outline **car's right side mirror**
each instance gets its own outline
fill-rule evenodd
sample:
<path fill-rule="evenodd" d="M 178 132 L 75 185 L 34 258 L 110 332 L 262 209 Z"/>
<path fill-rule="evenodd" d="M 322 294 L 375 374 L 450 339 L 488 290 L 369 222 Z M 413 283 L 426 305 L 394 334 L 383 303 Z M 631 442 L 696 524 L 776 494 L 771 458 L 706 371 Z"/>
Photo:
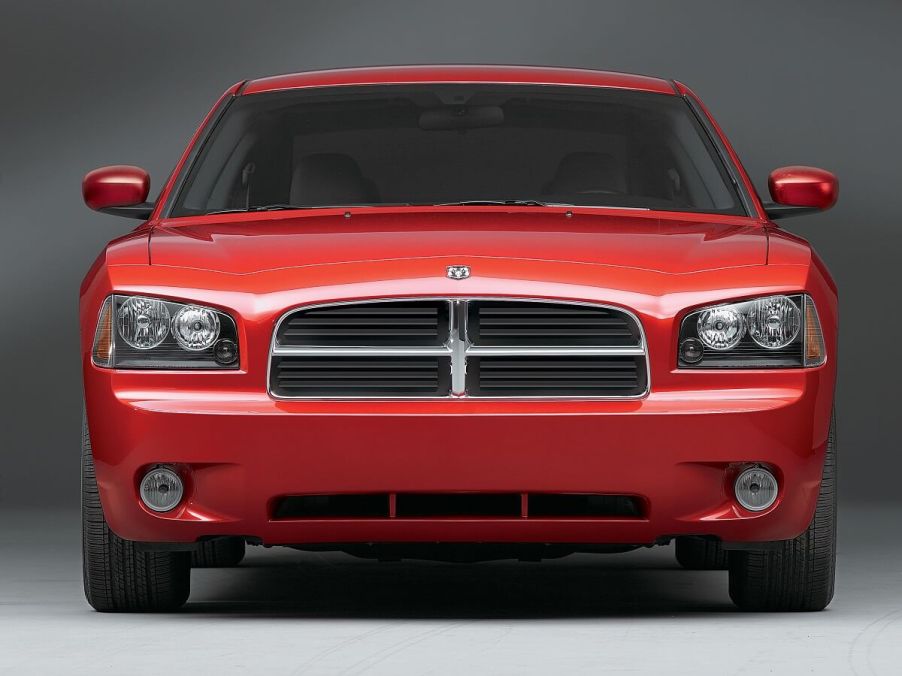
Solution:
<path fill-rule="evenodd" d="M 138 167 L 127 165 L 116 165 L 98 168 L 88 173 L 84 178 L 82 184 L 83 199 L 89 208 L 108 214 L 124 216 L 146 220 L 151 214 L 155 205 L 146 201 L 149 193 L 150 179 L 146 171 Z"/>
<path fill-rule="evenodd" d="M 830 209 L 836 202 L 838 197 L 838 181 L 835 175 L 828 171 L 816 167 L 800 166 L 789 166 L 776 169 L 770 173 L 768 180 L 769 192 L 774 203 L 765 205 L 768 218 L 775 219 Z"/>

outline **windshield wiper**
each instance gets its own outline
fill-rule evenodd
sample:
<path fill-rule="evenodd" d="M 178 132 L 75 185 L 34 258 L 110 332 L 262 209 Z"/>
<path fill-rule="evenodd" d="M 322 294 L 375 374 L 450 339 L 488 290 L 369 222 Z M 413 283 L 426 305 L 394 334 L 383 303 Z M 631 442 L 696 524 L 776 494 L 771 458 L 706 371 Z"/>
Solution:
<path fill-rule="evenodd" d="M 363 207 L 380 207 L 403 206 L 413 206 L 409 203 L 355 203 L 351 204 L 311 205 L 276 204 L 252 206 L 245 208 L 234 208 L 218 210 L 207 212 L 202 215 L 211 215 L 237 213 L 244 213 L 286 210 L 338 209 L 347 209 Z"/>
<path fill-rule="evenodd" d="M 347 209 L 359 207 L 385 207 L 408 206 L 428 207 L 435 206 L 515 206 L 538 207 L 575 207 L 591 209 L 650 210 L 648 207 L 633 207 L 610 205 L 577 205 L 569 203 L 550 202 L 528 199 L 512 200 L 468 200 L 440 203 L 413 203 L 409 202 L 352 204 L 317 205 L 274 204 L 216 210 L 197 215 L 212 215 L 238 213 L 246 213 L 287 210 L 338 209 Z"/>
<path fill-rule="evenodd" d="M 418 206 L 481 206 L 486 205 L 490 206 L 494 205 L 501 206 L 525 206 L 590 209 L 629 210 L 638 211 L 649 211 L 650 207 L 636 207 L 613 205 L 600 205 L 578 204 L 559 202 L 547 202 L 529 199 L 522 200 L 469 200 L 452 202 L 417 205 Z"/>
<path fill-rule="evenodd" d="M 269 205 L 265 205 L 225 209 L 207 212 L 203 215 L 210 215 L 236 213 L 258 212 L 284 210 L 308 209 L 315 207 L 286 204 L 273 204 Z"/>
<path fill-rule="evenodd" d="M 529 199 L 510 199 L 508 200 L 466 200 L 431 204 L 428 206 L 524 206 L 534 206 L 538 207 L 557 206 L 568 206 L 566 205 L 554 204 L 537 200 Z"/>

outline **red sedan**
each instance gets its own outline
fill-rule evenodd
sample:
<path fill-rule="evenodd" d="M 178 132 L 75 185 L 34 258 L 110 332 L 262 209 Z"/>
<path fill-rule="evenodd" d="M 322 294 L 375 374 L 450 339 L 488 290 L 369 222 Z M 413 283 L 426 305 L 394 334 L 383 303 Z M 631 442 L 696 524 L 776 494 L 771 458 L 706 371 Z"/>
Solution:
<path fill-rule="evenodd" d="M 156 200 L 150 203 L 148 173 L 131 166 L 109 166 L 88 173 L 82 187 L 88 207 L 142 220 L 137 229 L 107 245 L 82 283 L 80 311 L 86 416 L 83 437 L 84 580 L 88 602 L 99 611 L 172 610 L 188 599 L 191 566 L 234 566 L 248 544 L 342 551 L 380 559 L 419 558 L 471 561 L 620 551 L 675 542 L 677 560 L 688 569 L 729 568 L 731 598 L 748 610 L 820 610 L 833 596 L 836 510 L 833 408 L 837 350 L 837 288 L 809 244 L 777 227 L 775 219 L 832 207 L 839 189 L 832 173 L 809 167 L 777 168 L 770 177 L 771 202 L 760 199 L 726 138 L 694 93 L 678 82 L 625 74 L 549 68 L 453 66 L 355 69 L 307 73 L 242 82 L 228 89 L 206 118 Z"/>

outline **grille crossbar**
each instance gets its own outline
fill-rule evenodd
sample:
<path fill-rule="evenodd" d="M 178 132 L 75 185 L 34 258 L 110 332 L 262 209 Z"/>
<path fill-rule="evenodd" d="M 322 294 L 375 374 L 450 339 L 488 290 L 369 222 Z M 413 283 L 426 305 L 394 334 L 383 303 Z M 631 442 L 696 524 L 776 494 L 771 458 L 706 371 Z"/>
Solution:
<path fill-rule="evenodd" d="M 646 347 L 640 323 L 632 314 L 620 309 L 592 304 L 511 299 L 451 299 L 385 300 L 301 308 L 287 314 L 277 325 L 273 338 L 269 381 L 271 395 L 281 398 L 444 397 L 636 398 L 647 393 L 649 385 Z"/>

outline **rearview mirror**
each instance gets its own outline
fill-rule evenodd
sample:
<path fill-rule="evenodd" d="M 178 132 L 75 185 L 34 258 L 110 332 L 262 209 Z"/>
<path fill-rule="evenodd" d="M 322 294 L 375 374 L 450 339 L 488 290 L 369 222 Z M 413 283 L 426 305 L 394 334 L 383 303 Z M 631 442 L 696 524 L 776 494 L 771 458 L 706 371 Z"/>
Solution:
<path fill-rule="evenodd" d="M 81 185 L 84 201 L 89 208 L 113 215 L 118 215 L 146 220 L 153 211 L 154 204 L 146 202 L 150 186 L 150 177 L 146 171 L 138 167 L 126 165 L 100 167 L 86 174 Z"/>
<path fill-rule="evenodd" d="M 486 106 L 448 106 L 424 110 L 419 117 L 419 127 L 425 131 L 464 130 L 490 127 L 501 125 L 504 121 L 504 112 L 500 106 Z"/>
<path fill-rule="evenodd" d="M 776 169 L 770 173 L 768 180 L 769 192 L 775 204 L 765 205 L 767 214 L 771 219 L 783 218 L 828 209 L 836 203 L 838 196 L 838 181 L 835 175 L 828 171 L 814 167 L 800 166 L 789 166 Z"/>

